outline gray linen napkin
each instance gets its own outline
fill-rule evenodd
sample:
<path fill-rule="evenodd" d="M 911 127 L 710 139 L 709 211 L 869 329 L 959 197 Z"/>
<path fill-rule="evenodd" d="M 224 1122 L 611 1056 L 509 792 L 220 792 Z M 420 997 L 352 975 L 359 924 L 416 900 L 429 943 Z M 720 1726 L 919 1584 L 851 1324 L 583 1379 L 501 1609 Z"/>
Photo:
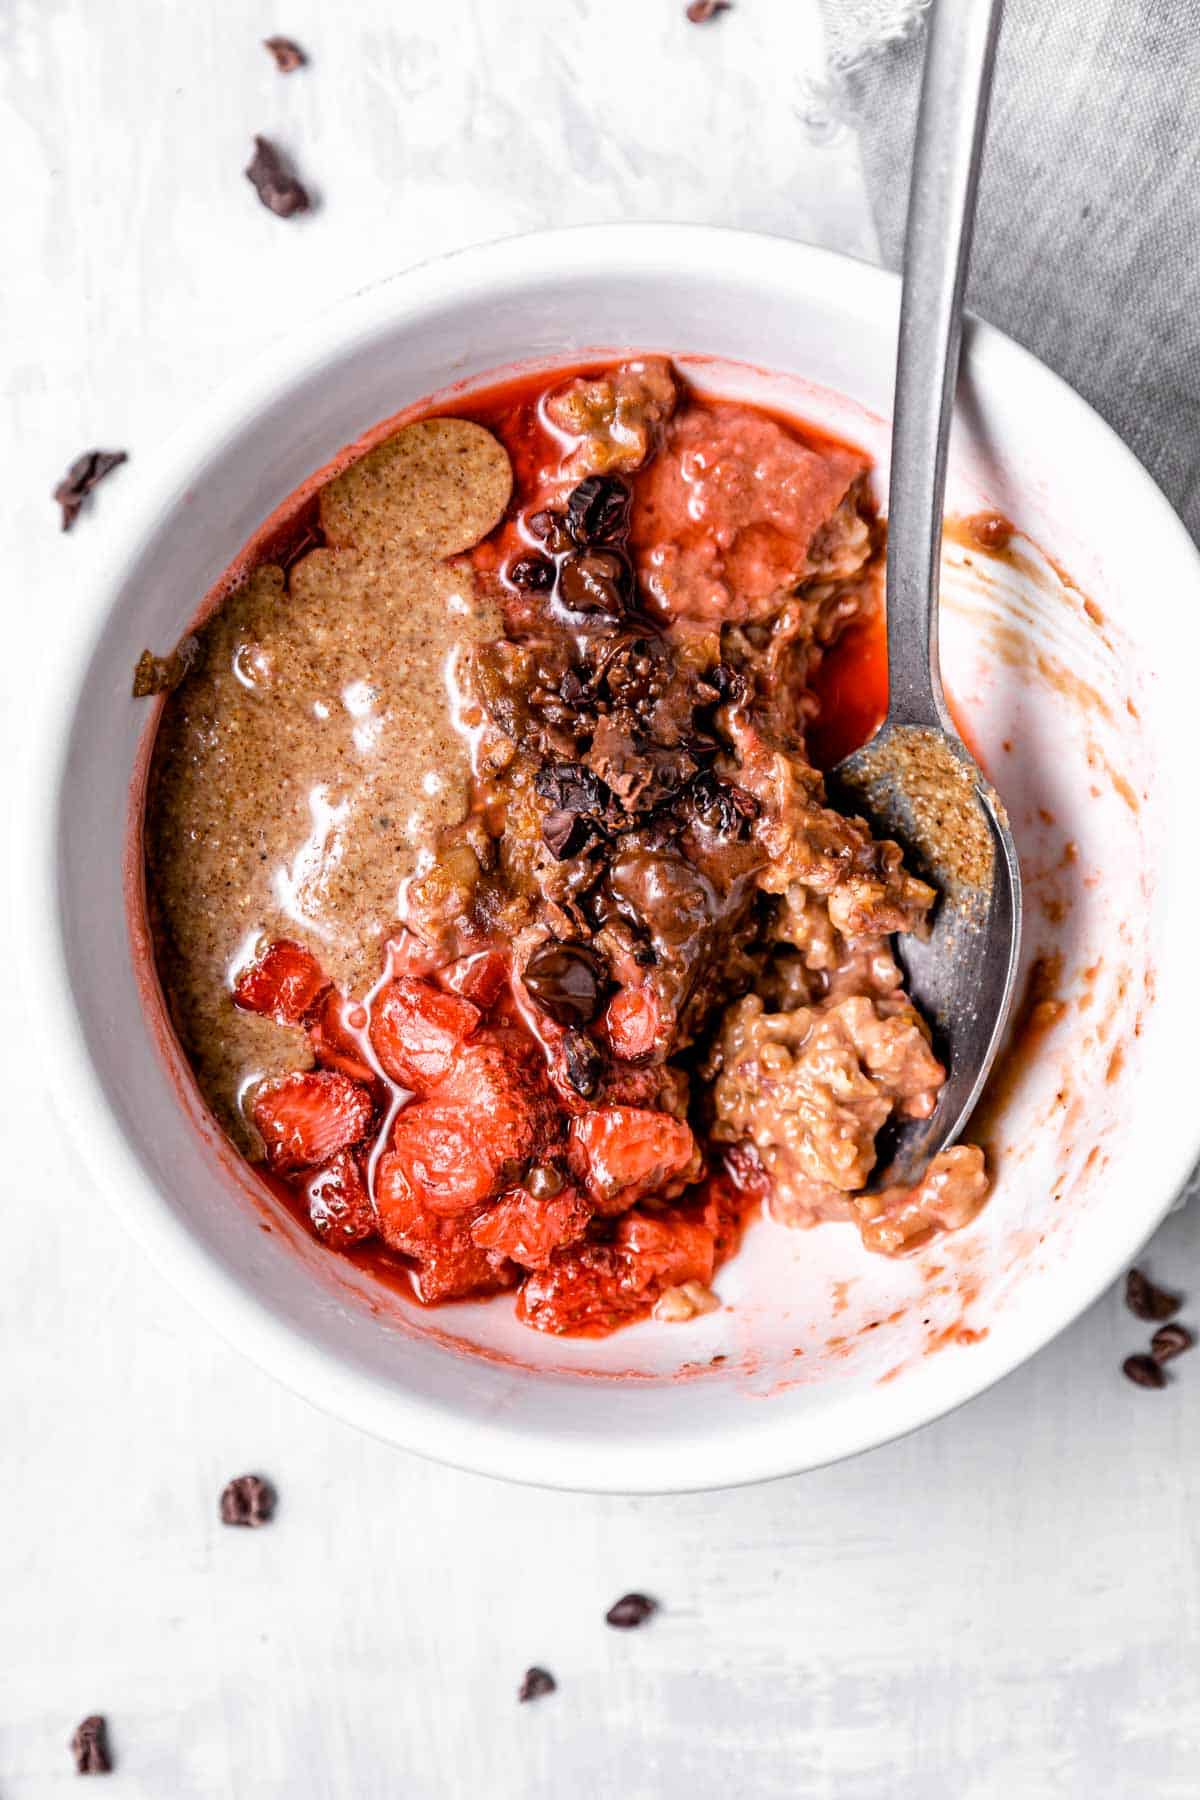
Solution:
<path fill-rule="evenodd" d="M 1154 476 L 1200 540 L 1200 184 L 1195 167 L 1200 140 L 1200 0 L 1006 0 L 968 296 L 972 308 L 1022 342 L 1067 379 L 1109 420 Z M 899 267 L 924 34 L 911 28 L 897 39 L 894 30 L 923 9 L 918 0 L 822 0 L 833 78 L 860 134 L 865 171 L 885 261 Z"/>

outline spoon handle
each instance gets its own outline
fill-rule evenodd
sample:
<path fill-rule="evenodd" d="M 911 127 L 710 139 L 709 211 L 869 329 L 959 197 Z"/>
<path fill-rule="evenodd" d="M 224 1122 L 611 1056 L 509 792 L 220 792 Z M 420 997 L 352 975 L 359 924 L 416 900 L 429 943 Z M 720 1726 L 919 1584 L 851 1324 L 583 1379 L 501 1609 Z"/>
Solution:
<path fill-rule="evenodd" d="M 938 650 L 938 589 L 947 449 L 961 345 L 961 316 L 985 126 L 1002 0 L 934 0 L 930 15 L 909 196 L 896 372 L 887 549 L 887 640 L 889 675 L 889 722 L 953 730 L 943 699 Z"/>

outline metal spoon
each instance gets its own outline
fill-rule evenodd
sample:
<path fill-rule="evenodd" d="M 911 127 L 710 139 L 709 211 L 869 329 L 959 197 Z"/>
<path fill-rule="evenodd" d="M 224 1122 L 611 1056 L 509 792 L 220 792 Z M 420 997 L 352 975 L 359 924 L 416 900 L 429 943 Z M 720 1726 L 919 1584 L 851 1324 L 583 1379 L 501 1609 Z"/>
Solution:
<path fill-rule="evenodd" d="M 933 1027 L 936 1047 L 947 1065 L 947 1079 L 929 1120 L 899 1122 L 881 1150 L 871 1189 L 918 1181 L 932 1156 L 960 1135 L 983 1088 L 1010 1010 L 1019 951 L 1022 902 L 1017 854 L 1003 804 L 959 737 L 945 705 L 938 656 L 938 589 L 947 447 L 960 354 L 962 305 L 1001 0 L 935 0 L 930 20 L 909 198 L 895 393 L 886 580 L 889 701 L 887 717 L 873 739 L 831 771 L 830 790 L 845 806 L 866 816 L 877 836 L 897 839 L 911 867 L 938 890 L 929 938 L 898 938 L 897 951 L 914 1001 Z"/>

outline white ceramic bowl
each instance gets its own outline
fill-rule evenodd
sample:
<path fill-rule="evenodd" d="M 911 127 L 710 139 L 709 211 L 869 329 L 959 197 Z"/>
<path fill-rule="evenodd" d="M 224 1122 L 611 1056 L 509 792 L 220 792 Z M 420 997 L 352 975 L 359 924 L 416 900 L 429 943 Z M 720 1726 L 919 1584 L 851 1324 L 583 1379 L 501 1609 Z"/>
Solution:
<path fill-rule="evenodd" d="M 644 1323 L 599 1343 L 550 1340 L 516 1326 L 508 1301 L 423 1312 L 365 1289 L 357 1273 L 251 1195 L 246 1175 L 186 1097 L 187 1081 L 140 996 L 120 868 L 132 783 L 151 714 L 129 700 L 130 671 L 142 646 L 166 647 L 187 626 L 203 593 L 277 503 L 369 425 L 437 390 L 525 363 L 635 348 L 673 352 L 701 385 L 759 396 L 861 443 L 885 462 L 898 282 L 876 269 L 783 241 L 694 227 L 599 227 L 526 238 L 452 256 L 374 288 L 319 319 L 226 390 L 180 433 L 121 548 L 82 603 L 88 629 L 60 707 L 38 809 L 45 842 L 29 937 L 56 1080 L 88 1165 L 166 1274 L 255 1359 L 323 1406 L 402 1446 L 478 1470 L 563 1487 L 633 1491 L 716 1487 L 806 1469 L 884 1441 L 956 1406 L 1031 1355 L 1114 1279 L 1162 1216 L 1193 1160 L 1197 1134 L 1192 1062 L 1194 903 L 1200 872 L 1190 773 L 1200 621 L 1197 554 L 1167 504 L 1125 448 L 1073 393 L 1013 343 L 979 325 L 969 331 L 948 501 L 952 511 L 997 506 L 1027 534 L 1006 564 L 949 547 L 943 632 L 948 685 L 1013 813 L 1029 883 L 1027 957 L 1045 955 L 1062 1010 L 1014 1082 L 998 1133 L 1003 1152 L 995 1194 L 976 1224 L 907 1262 L 867 1257 L 847 1226 L 803 1234 L 758 1224 L 717 1283 L 726 1309 L 685 1326 Z"/>

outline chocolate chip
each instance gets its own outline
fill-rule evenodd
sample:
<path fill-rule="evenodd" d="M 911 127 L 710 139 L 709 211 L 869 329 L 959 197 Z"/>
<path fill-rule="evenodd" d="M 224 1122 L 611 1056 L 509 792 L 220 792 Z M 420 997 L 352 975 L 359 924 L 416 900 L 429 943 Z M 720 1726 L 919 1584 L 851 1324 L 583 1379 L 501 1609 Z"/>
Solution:
<path fill-rule="evenodd" d="M 605 1613 L 606 1621 L 610 1626 L 620 1629 L 632 1629 L 642 1626 L 658 1609 L 657 1603 L 646 1595 L 634 1592 L 623 1596 Z"/>
<path fill-rule="evenodd" d="M 686 8 L 685 15 L 689 22 L 700 24 L 708 22 L 724 11 L 731 9 L 732 0 L 691 0 Z"/>
<path fill-rule="evenodd" d="M 1122 1366 L 1123 1372 L 1128 1379 L 1136 1385 L 1143 1387 L 1160 1389 L 1165 1387 L 1167 1379 L 1158 1362 L 1150 1355 L 1140 1354 L 1127 1357 Z"/>
<path fill-rule="evenodd" d="M 54 490 L 53 498 L 61 507 L 61 529 L 66 532 L 71 528 L 89 494 L 110 472 L 129 459 L 126 452 L 91 450 L 77 458 Z"/>
<path fill-rule="evenodd" d="M 555 576 L 554 564 L 547 558 L 538 556 L 524 556 L 515 560 L 507 566 L 506 575 L 511 585 L 521 591 L 534 592 L 548 591 L 553 585 Z"/>
<path fill-rule="evenodd" d="M 569 1029 L 563 1041 L 564 1064 L 567 1078 L 575 1092 L 582 1098 L 591 1099 L 597 1094 L 604 1071 L 604 1061 L 597 1045 L 584 1031 Z"/>
<path fill-rule="evenodd" d="M 573 813 L 603 814 L 612 804 L 613 796 L 604 781 L 583 763 L 562 762 L 545 766 L 538 770 L 534 780 L 535 792 L 542 798 L 550 802 L 555 809 Z"/>
<path fill-rule="evenodd" d="M 582 942 L 549 939 L 535 951 L 526 965 L 523 977 L 526 986 L 538 1006 L 556 1022 L 565 1026 L 585 1026 L 599 1013 L 603 991 L 608 979 L 607 967 L 598 953 Z"/>
<path fill-rule="evenodd" d="M 200 655 L 200 642 L 194 635 L 182 638 L 174 651 L 164 658 L 157 657 L 148 649 L 143 651 L 135 667 L 132 685 L 133 698 L 147 697 L 175 690 L 197 665 Z"/>
<path fill-rule="evenodd" d="M 1154 1334 L 1151 1341 L 1151 1353 L 1157 1363 L 1162 1364 L 1192 1348 L 1195 1341 L 1191 1333 L 1181 1324 L 1176 1323 L 1162 1326 Z"/>
<path fill-rule="evenodd" d="M 231 1526 L 254 1528 L 267 1524 L 273 1516 L 276 1503 L 275 1491 L 270 1484 L 257 1475 L 244 1475 L 230 1481 L 223 1490 L 220 1499 L 220 1516 L 222 1523 Z"/>
<path fill-rule="evenodd" d="M 570 495 L 567 504 L 566 520 L 568 529 L 575 542 L 582 545 L 613 545 L 623 541 L 628 533 L 633 492 L 628 484 L 617 476 L 593 475 L 581 482 Z"/>
<path fill-rule="evenodd" d="M 589 549 L 575 552 L 563 559 L 558 578 L 558 597 L 569 611 L 584 614 L 598 614 L 615 621 L 622 616 L 632 584 L 630 567 L 625 557 L 615 550 Z"/>
<path fill-rule="evenodd" d="M 75 1764 L 76 1773 L 81 1775 L 104 1774 L 111 1772 L 112 1764 L 108 1746 L 106 1721 L 103 1715 L 90 1715 L 80 1722 L 74 1733 L 70 1745 Z"/>
<path fill-rule="evenodd" d="M 524 1184 L 529 1194 L 536 1199 L 548 1199 L 558 1194 L 564 1186 L 563 1174 L 552 1163 L 535 1164 L 527 1173 Z"/>
<path fill-rule="evenodd" d="M 525 1671 L 518 1693 L 518 1701 L 523 1703 L 543 1697 L 556 1691 L 556 1681 L 548 1671 L 540 1667 L 532 1666 Z"/>
<path fill-rule="evenodd" d="M 1182 1303 L 1181 1299 L 1156 1286 L 1146 1276 L 1139 1268 L 1133 1268 L 1128 1272 L 1125 1290 L 1125 1300 L 1130 1311 L 1140 1319 L 1152 1322 L 1162 1322 L 1172 1317 L 1179 1309 Z"/>
<path fill-rule="evenodd" d="M 281 218 L 288 218 L 309 208 L 310 200 L 308 192 L 288 166 L 280 152 L 268 139 L 255 135 L 255 152 L 245 172 L 263 205 Z"/>
<path fill-rule="evenodd" d="M 583 853 L 603 840 L 605 834 L 596 821 L 587 815 L 563 809 L 555 809 L 546 815 L 542 827 L 543 842 L 556 860 L 563 861 Z"/>
<path fill-rule="evenodd" d="M 563 512 L 544 508 L 528 516 L 525 522 L 528 530 L 553 554 L 564 554 L 572 548 L 574 543 Z"/>
<path fill-rule="evenodd" d="M 274 59 L 277 70 L 286 75 L 306 65 L 307 58 L 304 52 L 294 41 L 282 36 L 273 36 L 263 41 L 265 47 Z"/>

